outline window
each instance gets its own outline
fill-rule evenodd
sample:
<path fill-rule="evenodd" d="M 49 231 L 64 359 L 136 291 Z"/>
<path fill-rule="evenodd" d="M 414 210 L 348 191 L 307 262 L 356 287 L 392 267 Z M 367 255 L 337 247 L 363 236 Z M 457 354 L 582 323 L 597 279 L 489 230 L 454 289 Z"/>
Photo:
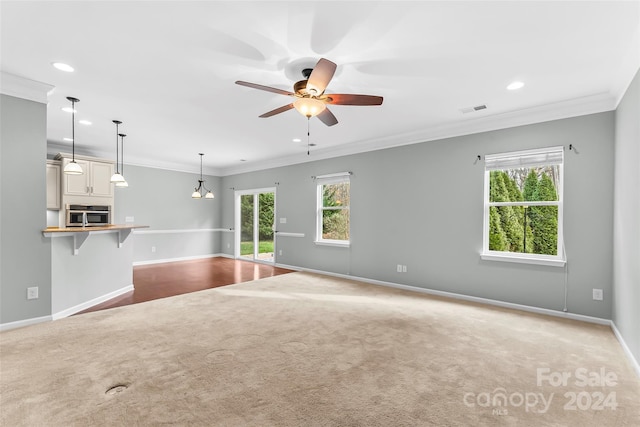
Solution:
<path fill-rule="evenodd" d="M 484 218 L 483 259 L 532 263 L 559 266 L 563 266 L 565 262 L 562 237 L 563 211 L 563 147 L 553 147 L 550 148 L 489 155 L 485 156 Z"/>
<path fill-rule="evenodd" d="M 341 246 L 348 246 L 350 242 L 350 182 L 349 173 L 341 173 L 317 177 L 317 222 L 316 243 Z"/>

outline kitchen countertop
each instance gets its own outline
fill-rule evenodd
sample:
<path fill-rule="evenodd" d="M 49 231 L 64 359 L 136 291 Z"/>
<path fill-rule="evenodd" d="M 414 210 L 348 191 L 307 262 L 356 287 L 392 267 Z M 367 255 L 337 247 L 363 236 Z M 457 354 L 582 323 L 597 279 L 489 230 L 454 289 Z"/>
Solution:
<path fill-rule="evenodd" d="M 48 227 L 42 231 L 45 233 L 77 233 L 81 232 L 104 231 L 110 231 L 129 230 L 139 228 L 149 228 L 149 226 L 144 225 L 122 224 L 111 224 L 113 225 L 101 226 L 75 227 L 68 227 L 64 228 L 56 227 Z"/>

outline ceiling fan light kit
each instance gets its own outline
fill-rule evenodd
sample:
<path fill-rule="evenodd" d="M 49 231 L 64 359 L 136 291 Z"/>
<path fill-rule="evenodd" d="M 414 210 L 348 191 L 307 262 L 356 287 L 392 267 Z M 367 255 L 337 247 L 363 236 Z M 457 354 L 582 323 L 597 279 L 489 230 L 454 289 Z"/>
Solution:
<path fill-rule="evenodd" d="M 298 98 L 293 104 L 296 110 L 308 118 L 316 116 L 326 109 L 326 105 L 321 101 L 317 99 L 313 98 Z"/>
<path fill-rule="evenodd" d="M 275 109 L 259 116 L 265 118 L 287 111 L 294 108 L 304 116 L 308 118 L 317 116 L 326 126 L 333 126 L 339 122 L 328 108 L 326 104 L 359 106 L 372 105 L 381 105 L 384 99 L 380 96 L 348 94 L 325 94 L 324 91 L 334 75 L 337 65 L 322 57 L 313 69 L 307 68 L 302 70 L 303 79 L 293 84 L 294 92 L 243 81 L 236 81 L 236 84 L 252 88 L 297 98 L 293 103 Z"/>

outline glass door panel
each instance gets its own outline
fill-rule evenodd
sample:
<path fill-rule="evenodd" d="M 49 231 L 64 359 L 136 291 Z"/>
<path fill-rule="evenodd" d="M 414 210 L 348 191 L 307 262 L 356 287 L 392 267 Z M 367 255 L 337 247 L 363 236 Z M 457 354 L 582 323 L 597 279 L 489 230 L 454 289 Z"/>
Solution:
<path fill-rule="evenodd" d="M 256 258 L 268 262 L 274 262 L 274 193 L 261 193 L 256 195 L 258 202 L 258 237 Z"/>
<path fill-rule="evenodd" d="M 235 240 L 236 244 L 235 257 L 244 259 L 270 263 L 275 263 L 275 234 L 274 230 L 275 220 L 275 189 L 245 190 L 236 192 L 236 233 Z"/>
<path fill-rule="evenodd" d="M 253 194 L 240 195 L 240 222 L 241 226 L 240 237 L 240 257 L 243 258 L 254 259 L 255 248 L 254 217 L 254 209 L 255 205 L 254 200 L 255 199 Z"/>

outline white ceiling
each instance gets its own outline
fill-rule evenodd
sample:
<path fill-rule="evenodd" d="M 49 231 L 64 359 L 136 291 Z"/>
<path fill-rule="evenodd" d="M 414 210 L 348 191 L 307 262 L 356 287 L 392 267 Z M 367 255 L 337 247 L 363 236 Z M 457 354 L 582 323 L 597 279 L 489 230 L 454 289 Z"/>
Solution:
<path fill-rule="evenodd" d="M 79 98 L 76 118 L 91 120 L 92 126 L 76 125 L 76 148 L 79 152 L 115 158 L 115 118 L 123 121 L 126 163 L 199 172 L 198 152 L 203 152 L 206 173 L 223 175 L 527 123 L 614 109 L 640 64 L 640 1 L 542 1 L 392 2 L 221 1 L 167 2 L 143 1 L 1 1 L 1 67 L 4 72 L 56 86 L 49 96 L 47 134 L 50 146 L 63 151 L 71 131 L 71 117 L 60 109 L 69 105 L 67 95 Z M 307 157 L 307 119 L 294 110 L 266 119 L 258 115 L 291 102 L 289 97 L 235 85 L 238 79 L 292 91 L 293 82 L 302 79 L 301 71 L 323 57 L 339 64 L 326 92 L 383 95 L 383 106 L 330 106 L 340 123 L 328 128 L 316 118 L 310 119 L 310 142 L 317 144 Z M 50 66 L 57 60 L 74 66 L 75 72 L 66 74 Z M 518 91 L 508 92 L 505 87 L 514 80 L 522 80 L 526 86 Z M 463 115 L 461 109 L 486 103 L 488 109 Z"/>

